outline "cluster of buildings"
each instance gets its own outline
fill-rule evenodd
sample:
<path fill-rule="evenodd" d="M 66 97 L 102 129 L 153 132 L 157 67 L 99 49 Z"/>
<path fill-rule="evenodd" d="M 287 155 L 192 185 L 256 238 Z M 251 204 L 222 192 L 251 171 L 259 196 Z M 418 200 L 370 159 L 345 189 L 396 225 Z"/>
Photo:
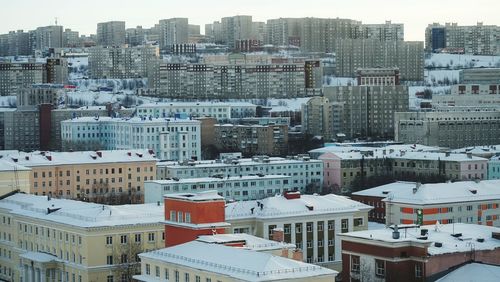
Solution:
<path fill-rule="evenodd" d="M 425 31 L 425 46 L 427 52 L 438 52 L 481 55 L 498 55 L 500 51 L 500 47 L 498 42 L 498 38 L 500 34 L 500 27 L 495 25 L 485 25 L 481 22 L 478 22 L 477 25 L 467 26 L 461 26 L 456 23 L 447 23 L 444 25 L 437 23 L 429 24 Z"/>

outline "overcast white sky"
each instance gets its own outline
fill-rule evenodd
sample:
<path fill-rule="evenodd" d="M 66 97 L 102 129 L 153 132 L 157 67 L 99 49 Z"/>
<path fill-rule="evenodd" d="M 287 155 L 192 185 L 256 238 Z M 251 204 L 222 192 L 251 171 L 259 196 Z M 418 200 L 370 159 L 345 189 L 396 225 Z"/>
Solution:
<path fill-rule="evenodd" d="M 458 0 L 302 0 L 158 0 L 18 0 L 0 0 L 0 34 L 19 29 L 28 30 L 41 26 L 53 24 L 56 16 L 59 24 L 85 34 L 95 33 L 97 23 L 112 20 L 125 20 L 127 28 L 139 25 L 149 28 L 161 19 L 176 17 L 189 17 L 189 23 L 201 25 L 202 33 L 205 25 L 226 16 L 241 15 L 252 15 L 255 21 L 263 21 L 267 19 L 283 17 L 315 17 L 346 18 L 359 20 L 365 23 L 381 23 L 387 20 L 405 24 L 405 40 L 424 40 L 424 31 L 427 24 L 434 22 L 457 22 L 462 25 L 473 25 L 480 20 L 485 24 L 500 25 L 500 0 L 476 0 L 472 1 Z"/>

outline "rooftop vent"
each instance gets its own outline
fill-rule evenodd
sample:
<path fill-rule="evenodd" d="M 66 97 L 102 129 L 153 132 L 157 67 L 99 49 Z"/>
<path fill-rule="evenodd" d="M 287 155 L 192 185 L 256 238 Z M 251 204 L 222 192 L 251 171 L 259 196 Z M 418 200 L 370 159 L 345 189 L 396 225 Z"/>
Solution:
<path fill-rule="evenodd" d="M 52 161 L 52 156 L 48 155 L 46 155 L 47 160 Z"/>
<path fill-rule="evenodd" d="M 477 242 L 483 243 L 485 240 L 484 238 L 477 238 Z"/>
<path fill-rule="evenodd" d="M 421 236 L 426 236 L 428 233 L 428 229 L 421 229 Z"/>
<path fill-rule="evenodd" d="M 462 233 L 454 233 L 456 234 L 452 234 L 450 235 L 456 238 L 463 236 L 462 235 Z"/>
<path fill-rule="evenodd" d="M 396 225 L 395 224 L 394 229 L 392 233 L 392 238 L 396 240 L 400 238 L 400 232 L 398 230 L 398 226 Z"/>
<path fill-rule="evenodd" d="M 143 154 L 141 153 L 136 153 L 136 155 L 140 158 L 142 158 Z"/>
<path fill-rule="evenodd" d="M 435 242 L 434 245 L 436 247 L 441 248 L 443 244 L 440 242 Z"/>
<path fill-rule="evenodd" d="M 130 156 L 131 156 L 131 152 L 127 152 L 127 155 Z"/>
<path fill-rule="evenodd" d="M 477 194 L 477 190 L 471 190 L 469 191 L 473 194 Z"/>
<path fill-rule="evenodd" d="M 390 191 L 383 191 L 382 194 L 386 195 L 390 193 Z"/>
<path fill-rule="evenodd" d="M 302 196 L 301 195 L 299 191 L 287 191 L 285 192 L 284 193 L 284 197 L 289 200 L 294 199 L 298 199 Z"/>
<path fill-rule="evenodd" d="M 306 208 L 307 207 L 309 211 L 313 211 L 314 210 L 314 206 L 309 204 L 306 204 Z"/>

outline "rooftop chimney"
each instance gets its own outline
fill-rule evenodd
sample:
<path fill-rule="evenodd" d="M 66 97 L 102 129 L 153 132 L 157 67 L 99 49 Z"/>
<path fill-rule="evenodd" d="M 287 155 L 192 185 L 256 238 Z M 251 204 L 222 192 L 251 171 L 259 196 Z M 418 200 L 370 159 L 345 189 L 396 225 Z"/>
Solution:
<path fill-rule="evenodd" d="M 395 239 L 399 239 L 400 237 L 400 232 L 398 231 L 398 227 L 396 224 L 392 233 L 392 238 Z"/>
<path fill-rule="evenodd" d="M 301 196 L 299 191 L 288 191 L 284 192 L 284 197 L 289 200 L 294 199 L 299 199 Z"/>
<path fill-rule="evenodd" d="M 284 242 L 284 230 L 281 228 L 274 228 L 272 231 L 272 240 L 278 242 Z"/>
<path fill-rule="evenodd" d="M 102 152 L 100 151 L 96 151 L 96 153 L 98 156 L 102 158 Z"/>
<path fill-rule="evenodd" d="M 296 249 L 293 251 L 292 258 L 292 259 L 298 261 L 302 262 L 303 260 L 303 253 L 300 249 Z"/>

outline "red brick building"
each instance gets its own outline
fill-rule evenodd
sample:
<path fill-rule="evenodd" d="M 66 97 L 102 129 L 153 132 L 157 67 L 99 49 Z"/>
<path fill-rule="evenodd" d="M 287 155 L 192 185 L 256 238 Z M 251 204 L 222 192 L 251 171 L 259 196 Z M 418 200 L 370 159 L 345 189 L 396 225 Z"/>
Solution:
<path fill-rule="evenodd" d="M 190 193 L 166 195 L 164 199 L 165 215 L 165 247 L 169 247 L 192 241 L 196 239 L 201 235 L 225 234 L 224 228 L 230 225 L 225 222 L 225 202 L 223 197 L 218 195 L 216 191 L 208 191 L 194 194 Z"/>
<path fill-rule="evenodd" d="M 496 265 L 500 265 L 500 228 L 470 224 L 448 224 L 446 225 L 433 225 L 418 227 L 414 225 L 406 225 L 402 228 L 371 230 L 339 234 L 342 241 L 342 281 L 433 281 L 445 275 L 457 267 L 469 262 L 478 262 Z"/>

